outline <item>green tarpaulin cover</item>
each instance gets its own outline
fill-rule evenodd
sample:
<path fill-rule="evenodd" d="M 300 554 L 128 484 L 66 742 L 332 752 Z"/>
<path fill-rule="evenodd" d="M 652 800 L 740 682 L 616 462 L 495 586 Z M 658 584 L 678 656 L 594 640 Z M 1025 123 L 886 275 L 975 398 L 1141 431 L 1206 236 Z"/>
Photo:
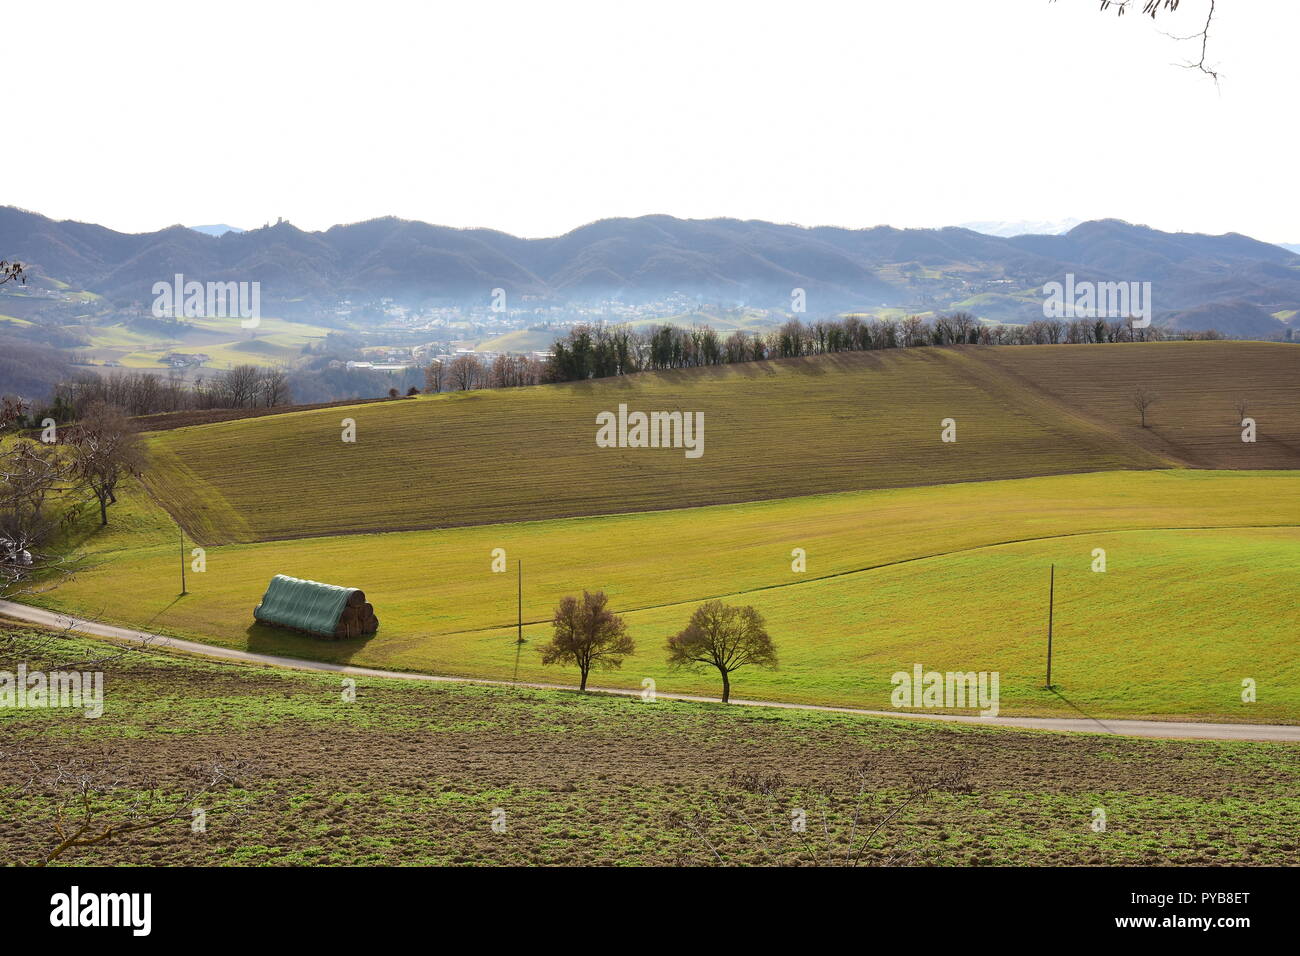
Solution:
<path fill-rule="evenodd" d="M 273 577 L 261 603 L 254 610 L 255 619 L 262 622 L 294 628 L 324 636 L 333 636 L 341 614 L 350 596 L 356 589 L 336 586 L 279 574 Z"/>

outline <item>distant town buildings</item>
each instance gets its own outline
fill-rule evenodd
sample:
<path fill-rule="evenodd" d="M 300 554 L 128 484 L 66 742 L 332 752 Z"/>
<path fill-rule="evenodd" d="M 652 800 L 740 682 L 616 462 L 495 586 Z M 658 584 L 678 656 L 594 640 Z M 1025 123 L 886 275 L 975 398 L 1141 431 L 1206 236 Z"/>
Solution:
<path fill-rule="evenodd" d="M 408 363 L 403 364 L 393 363 L 375 363 L 367 361 L 347 361 L 345 367 L 350 370 L 356 369 L 395 373 L 405 371 L 413 367 L 413 365 Z"/>
<path fill-rule="evenodd" d="M 188 353 L 172 352 L 164 356 L 163 360 L 164 364 L 173 369 L 185 369 L 199 366 L 211 361 L 211 357 L 204 353 Z"/>

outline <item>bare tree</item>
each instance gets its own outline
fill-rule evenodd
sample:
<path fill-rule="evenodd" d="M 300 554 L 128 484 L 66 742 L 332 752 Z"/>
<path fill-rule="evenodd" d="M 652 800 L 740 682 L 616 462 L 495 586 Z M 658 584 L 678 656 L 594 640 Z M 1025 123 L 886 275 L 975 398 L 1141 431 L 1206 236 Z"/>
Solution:
<path fill-rule="evenodd" d="M 463 354 L 456 357 L 450 364 L 448 371 L 448 380 L 451 387 L 456 390 L 464 391 L 481 387 L 484 380 L 484 367 L 481 361 L 475 354 Z"/>
<path fill-rule="evenodd" d="M 730 334 L 723 344 L 725 358 L 728 363 L 734 364 L 747 360 L 749 350 L 747 333 L 737 330 Z"/>
<path fill-rule="evenodd" d="M 142 415 L 177 410 L 191 406 L 198 393 L 191 393 L 177 374 L 177 370 L 172 369 L 165 380 L 149 372 L 131 372 L 123 371 L 107 375 L 79 374 L 55 388 L 55 402 L 72 410 L 75 415 L 96 402 L 119 406 L 132 415 Z M 203 383 L 201 378 L 196 381 L 196 389 Z"/>
<path fill-rule="evenodd" d="M 541 365 L 534 359 L 528 356 L 509 354 L 500 354 L 494 359 L 487 373 L 488 386 L 494 388 L 510 388 L 538 384 L 541 376 Z"/>
<path fill-rule="evenodd" d="M 445 380 L 445 365 L 441 359 L 434 358 L 425 369 L 426 392 L 435 393 L 442 391 Z"/>
<path fill-rule="evenodd" d="M 922 340 L 924 333 L 924 321 L 918 315 L 908 315 L 898 323 L 901 334 L 903 347 L 911 347 L 916 345 Z"/>
<path fill-rule="evenodd" d="M 255 406 L 261 390 L 263 370 L 254 365 L 237 365 L 226 371 L 220 378 L 218 386 L 230 408 L 242 408 Z"/>
<path fill-rule="evenodd" d="M 20 427 L 23 422 L 30 407 L 21 397 L 6 395 L 0 398 L 0 433 L 13 425 Z"/>
<path fill-rule="evenodd" d="M 1132 400 L 1134 407 L 1140 412 L 1141 427 L 1146 428 L 1146 414 L 1148 409 L 1157 399 L 1156 394 L 1141 386 L 1136 386 L 1132 395 Z"/>
<path fill-rule="evenodd" d="M 262 402 L 266 407 L 273 407 L 292 403 L 288 375 L 282 367 L 272 367 L 264 370 L 259 384 Z"/>
<path fill-rule="evenodd" d="M 145 452 L 137 433 L 120 408 L 97 403 L 89 408 L 78 423 L 70 430 L 74 473 L 91 489 L 99 504 L 102 527 L 107 525 L 107 507 L 117 501 L 115 491 L 120 480 L 127 476 L 138 476 L 144 468 Z"/>
<path fill-rule="evenodd" d="M 774 669 L 778 666 L 775 648 L 765 629 L 763 617 L 751 606 L 728 606 L 717 600 L 705 603 L 695 610 L 686 628 L 667 641 L 669 668 L 693 670 L 710 667 L 717 669 L 722 679 L 722 703 L 729 702 L 730 674 L 744 666 L 753 665 Z"/>
<path fill-rule="evenodd" d="M 10 597 L 22 583 L 55 560 L 48 551 L 63 519 L 54 503 L 67 493 L 67 486 L 73 476 L 72 462 L 55 447 L 21 438 L 0 442 L 0 597 Z M 63 513 L 75 516 L 75 507 Z"/>
<path fill-rule="evenodd" d="M 544 666 L 557 663 L 575 665 L 581 670 L 580 690 L 585 691 L 590 670 L 594 667 L 613 669 L 621 667 L 623 658 L 634 653 L 634 641 L 627 635 L 624 620 L 607 608 L 607 597 L 601 590 L 594 593 L 584 591 L 581 600 L 573 596 L 563 597 L 554 614 L 552 639 L 540 649 Z"/>
<path fill-rule="evenodd" d="M 1242 397 L 1237 400 L 1235 407 L 1236 413 L 1236 425 L 1240 426 L 1243 420 L 1248 417 L 1249 409 L 1249 403 L 1246 398 Z"/>

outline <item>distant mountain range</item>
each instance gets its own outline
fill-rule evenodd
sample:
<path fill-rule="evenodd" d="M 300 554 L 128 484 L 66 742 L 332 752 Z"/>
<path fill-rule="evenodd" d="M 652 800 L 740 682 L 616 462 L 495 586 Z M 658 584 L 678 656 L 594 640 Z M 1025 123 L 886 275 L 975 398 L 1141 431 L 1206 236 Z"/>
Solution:
<path fill-rule="evenodd" d="M 959 226 L 984 234 L 1008 238 L 1023 235 L 1035 234 L 1042 235 L 1058 235 L 1066 232 L 1080 224 L 1081 220 L 1070 218 L 1064 220 L 1048 221 L 1043 220 L 1031 221 L 1020 220 L 1010 221 L 980 221 L 963 223 Z"/>
<path fill-rule="evenodd" d="M 241 233 L 247 231 L 242 229 L 224 224 L 212 224 L 208 225 L 191 226 L 187 227 L 193 230 L 204 234 L 218 237 L 228 232 Z"/>
<path fill-rule="evenodd" d="M 505 289 L 509 305 L 588 302 L 614 297 L 630 303 L 655 301 L 675 292 L 705 301 L 789 309 L 792 289 L 805 289 L 809 317 L 845 311 L 965 309 L 992 321 L 1025 322 L 1042 315 L 1042 285 L 1072 272 L 1081 281 L 1152 281 L 1157 322 L 1185 328 L 1219 327 L 1225 334 L 1268 337 L 1284 332 L 1300 305 L 1300 255 L 1242 235 L 1168 233 L 1116 220 L 1085 221 L 1060 234 L 995 236 L 960 227 L 929 229 L 806 227 L 734 219 L 682 220 L 662 215 L 602 220 L 553 238 L 525 239 L 488 229 L 459 229 L 387 217 L 308 233 L 286 222 L 216 236 L 178 225 L 152 233 L 124 234 L 100 226 L 49 218 L 12 207 L 0 207 L 0 256 L 27 264 L 33 285 L 95 292 L 117 307 L 152 302 L 152 284 L 178 273 L 201 281 L 258 280 L 262 287 L 263 313 L 291 316 L 331 310 L 341 299 L 370 301 L 385 297 L 413 304 L 487 304 L 496 288 Z"/>

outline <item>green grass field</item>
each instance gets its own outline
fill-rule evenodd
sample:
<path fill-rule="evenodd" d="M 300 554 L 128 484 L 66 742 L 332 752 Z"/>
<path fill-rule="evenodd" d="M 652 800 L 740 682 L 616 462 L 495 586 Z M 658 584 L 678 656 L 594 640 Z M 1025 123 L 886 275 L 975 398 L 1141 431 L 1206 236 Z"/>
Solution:
<path fill-rule="evenodd" d="M 305 344 L 321 340 L 331 329 L 264 316 L 255 332 L 242 329 L 237 318 L 189 318 L 175 336 L 164 337 L 148 329 L 133 328 L 126 324 L 77 326 L 74 330 L 85 336 L 90 344 L 88 351 L 99 361 L 116 360 L 125 368 L 142 369 L 166 368 L 165 356 L 174 351 L 206 354 L 210 357 L 203 367 L 222 369 L 241 364 L 286 364 L 297 358 Z"/>
<path fill-rule="evenodd" d="M 649 676 L 665 691 L 716 693 L 714 677 L 668 673 L 661 646 L 700 601 L 715 597 L 755 605 L 766 617 L 784 662 L 778 671 L 740 674 L 738 696 L 887 709 L 892 673 L 912 668 L 1001 671 L 1003 713 L 1175 717 L 1290 722 L 1300 716 L 1300 674 L 1293 648 L 1300 621 L 1291 580 L 1300 562 L 1300 475 L 1290 473 L 1122 472 L 862 492 L 671 511 L 385 534 L 347 535 L 209 548 L 205 573 L 189 575 L 190 595 L 179 599 L 179 544 L 173 524 L 141 494 L 117 506 L 113 527 L 88 538 L 86 569 L 42 599 L 48 605 L 228 646 L 392 668 L 509 679 L 514 669 L 515 577 L 490 571 L 493 548 L 524 564 L 525 647 L 518 674 L 526 680 L 567 681 L 573 674 L 541 667 L 535 652 L 558 597 L 585 589 L 604 589 L 627 619 L 639 649 L 622 670 L 598 675 L 600 684 L 637 688 Z M 362 587 L 378 610 L 381 632 L 367 641 L 328 642 L 251 624 L 251 609 L 276 572 Z M 1047 568 L 1057 564 L 1057 695 L 1042 689 Z M 1257 704 L 1241 704 L 1240 684 L 1249 677 L 1262 688 Z M 1090 571 L 1094 548 L 1107 551 L 1108 571 Z M 807 552 L 807 572 L 790 570 L 794 547 Z"/>
<path fill-rule="evenodd" d="M 543 668 L 536 652 L 558 599 L 585 589 L 604 589 L 639 645 L 622 670 L 594 676 L 595 684 L 636 688 L 648 677 L 666 692 L 716 694 L 716 677 L 668 672 L 662 646 L 700 602 L 714 598 L 753 605 L 765 615 L 780 652 L 780 670 L 739 673 L 734 692 L 742 697 L 887 709 L 895 671 L 999 671 L 1003 713 L 1300 722 L 1299 611 L 1293 578 L 1300 561 L 1300 459 L 1290 439 L 1300 350 L 1278 345 L 1210 342 L 1104 347 L 915 350 L 844 355 L 300 412 L 153 433 L 147 487 L 126 490 L 107 531 L 82 525 L 80 574 L 37 598 L 49 606 L 218 644 L 280 654 L 450 675 L 509 679 L 515 672 L 515 561 L 523 561 L 525 645 L 517 666 L 522 680 L 567 682 L 574 674 Z M 252 610 L 275 572 L 360 587 L 377 608 L 381 631 L 368 641 L 328 642 L 252 624 Z M 618 406 L 706 412 L 705 456 L 690 461 L 677 449 L 608 449 L 595 446 L 595 413 Z M 1133 381 L 1155 384 L 1161 397 L 1148 430 L 1126 420 L 1124 388 Z M 1057 565 L 1055 691 L 1043 689 L 1047 574 Z M 1270 438 L 1250 446 L 1219 412 L 1245 393 Z M 189 594 L 180 598 L 178 521 L 206 551 L 206 571 L 189 574 Z M 1271 461 L 1294 470 L 1210 471 L 1168 466 L 1191 459 L 1255 467 Z M 943 417 L 958 419 L 958 443 L 938 440 Z M 356 420 L 357 443 L 340 442 L 341 419 Z M 1109 556 L 1105 574 L 1090 570 L 1097 547 Z M 1257 682 L 1258 701 L 1241 702 L 1245 680 Z M 490 570 L 497 548 L 504 550 L 507 574 Z M 806 571 L 792 570 L 793 550 L 806 553 Z"/>

